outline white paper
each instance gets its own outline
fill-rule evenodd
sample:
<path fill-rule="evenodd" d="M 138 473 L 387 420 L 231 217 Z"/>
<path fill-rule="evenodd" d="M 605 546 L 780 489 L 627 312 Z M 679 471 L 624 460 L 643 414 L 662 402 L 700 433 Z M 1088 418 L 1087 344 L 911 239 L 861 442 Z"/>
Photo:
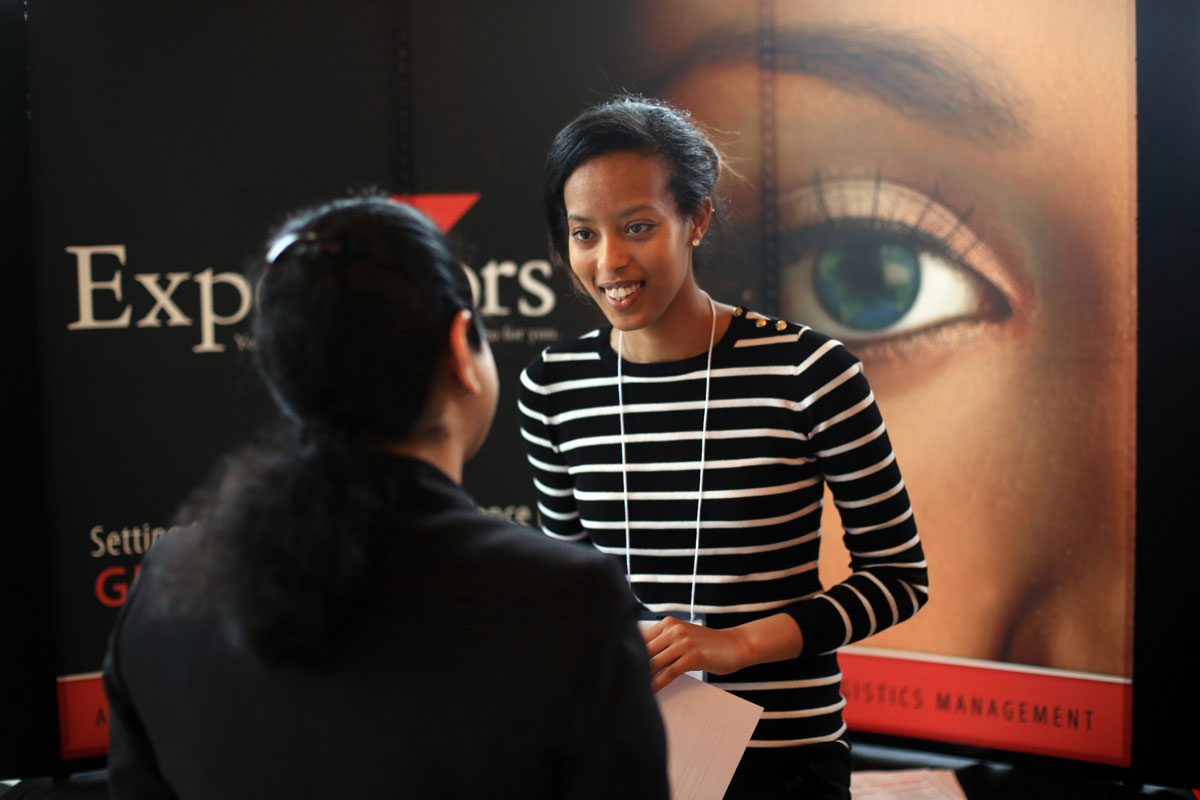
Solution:
<path fill-rule="evenodd" d="M 967 800 L 952 770 L 940 770 L 920 769 L 916 770 L 853 772 L 851 780 L 851 791 L 855 800 Z"/>
<path fill-rule="evenodd" d="M 762 713 L 762 707 L 684 674 L 656 694 L 667 735 L 668 767 L 672 800 L 721 800 Z"/>

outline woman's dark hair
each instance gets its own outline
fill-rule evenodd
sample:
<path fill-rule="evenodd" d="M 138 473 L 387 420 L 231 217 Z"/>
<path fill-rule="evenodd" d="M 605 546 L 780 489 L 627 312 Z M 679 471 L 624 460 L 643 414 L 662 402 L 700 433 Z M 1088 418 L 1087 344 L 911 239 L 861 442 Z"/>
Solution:
<path fill-rule="evenodd" d="M 616 152 L 633 152 L 661 159 L 668 172 L 668 187 L 681 214 L 686 217 L 698 211 L 707 196 L 717 205 L 716 185 L 721 171 L 721 159 L 717 148 L 686 112 L 660 100 L 626 95 L 589 108 L 560 131 L 551 143 L 545 165 L 543 195 L 552 261 L 559 267 L 569 265 L 566 211 L 563 194 L 565 183 L 576 169 L 593 158 Z"/>
<path fill-rule="evenodd" d="M 278 231 L 257 279 L 257 312 L 253 326 L 260 372 L 282 410 L 301 425 L 357 439 L 371 438 L 395 441 L 407 437 L 425 406 L 434 370 L 441 357 L 451 320 L 460 310 L 472 308 L 470 288 L 464 271 L 435 225 L 412 207 L 380 197 L 340 200 L 296 216 Z M 479 347 L 478 328 L 472 325 L 472 345 Z"/>
<path fill-rule="evenodd" d="M 436 371 L 445 354 L 452 320 L 459 311 L 473 306 L 465 272 L 436 227 L 418 211 L 380 195 L 339 200 L 295 215 L 276 232 L 257 272 L 257 301 L 254 331 L 259 371 L 283 414 L 280 430 L 234 455 L 180 514 L 180 523 L 198 523 L 188 561 L 168 568 L 214 608 L 234 636 L 268 662 L 316 662 L 331 654 L 336 638 L 348 630 L 370 589 L 372 555 L 403 497 L 387 479 L 378 445 L 430 434 L 423 426 Z M 473 348 L 483 346 L 477 322 L 468 332 Z"/>

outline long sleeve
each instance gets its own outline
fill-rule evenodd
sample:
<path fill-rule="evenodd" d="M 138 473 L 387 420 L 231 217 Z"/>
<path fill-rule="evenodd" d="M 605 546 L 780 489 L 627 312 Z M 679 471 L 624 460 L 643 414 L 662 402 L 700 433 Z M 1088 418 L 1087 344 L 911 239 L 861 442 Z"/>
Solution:
<path fill-rule="evenodd" d="M 536 492 L 541 531 L 553 538 L 572 541 L 588 541 L 587 533 L 581 523 L 574 496 L 574 482 L 555 438 L 554 421 L 547 411 L 547 395 L 545 371 L 547 353 L 543 354 L 521 372 L 518 405 L 521 416 L 521 433 Z"/>
<path fill-rule="evenodd" d="M 809 368 L 819 387 L 798 402 L 801 416 L 812 423 L 805 432 L 841 518 L 845 544 L 851 556 L 851 574 L 846 580 L 788 609 L 802 629 L 807 653 L 825 653 L 862 639 L 911 617 L 929 599 L 927 568 L 910 501 L 885 426 L 859 362 L 841 346 L 832 340 Z"/>

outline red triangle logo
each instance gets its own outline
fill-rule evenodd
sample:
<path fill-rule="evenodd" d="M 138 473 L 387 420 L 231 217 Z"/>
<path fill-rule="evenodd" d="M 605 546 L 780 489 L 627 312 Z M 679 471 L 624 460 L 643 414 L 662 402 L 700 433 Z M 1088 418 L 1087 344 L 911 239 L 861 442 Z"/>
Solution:
<path fill-rule="evenodd" d="M 474 205 L 480 197 L 480 193 L 454 193 L 452 194 L 427 194 L 393 195 L 392 200 L 409 204 L 430 217 L 443 233 L 449 231 Z"/>

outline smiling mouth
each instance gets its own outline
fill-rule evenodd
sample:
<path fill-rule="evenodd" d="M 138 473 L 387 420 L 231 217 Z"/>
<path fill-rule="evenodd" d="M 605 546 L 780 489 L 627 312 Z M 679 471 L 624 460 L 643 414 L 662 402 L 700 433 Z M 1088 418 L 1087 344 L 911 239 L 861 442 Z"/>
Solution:
<path fill-rule="evenodd" d="M 607 297 L 614 300 L 623 300 L 638 291 L 644 285 L 640 282 L 634 282 L 602 287 Z"/>

